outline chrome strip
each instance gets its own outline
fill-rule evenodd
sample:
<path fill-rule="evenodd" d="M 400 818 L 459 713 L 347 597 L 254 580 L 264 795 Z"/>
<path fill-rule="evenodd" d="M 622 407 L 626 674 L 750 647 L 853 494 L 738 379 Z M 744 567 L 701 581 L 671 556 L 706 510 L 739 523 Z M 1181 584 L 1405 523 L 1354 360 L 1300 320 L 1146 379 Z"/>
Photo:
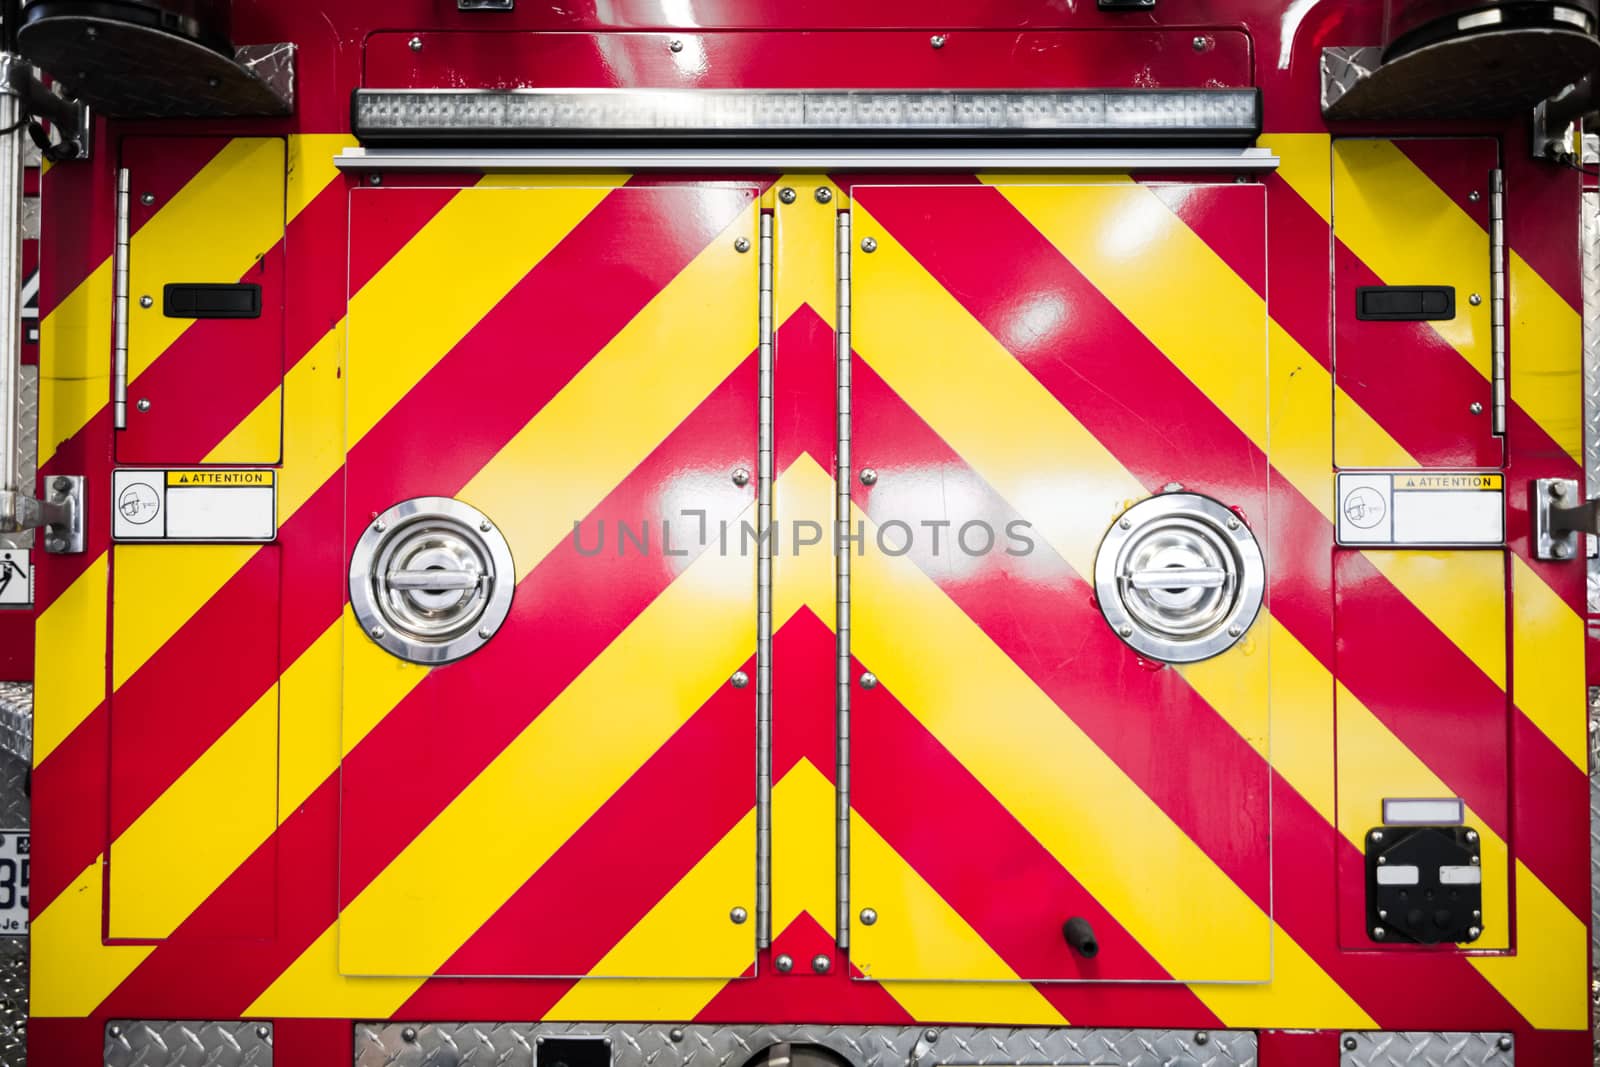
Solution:
<path fill-rule="evenodd" d="M 773 382 L 773 215 L 760 213 L 759 264 L 757 521 L 758 571 L 758 602 L 756 668 L 757 746 L 757 862 L 756 930 L 758 948 L 768 948 L 771 940 L 772 776 L 772 547 L 770 538 L 772 521 L 774 389 Z"/>
<path fill-rule="evenodd" d="M 843 148 L 821 149 L 657 148 L 470 149 L 420 148 L 369 149 L 347 148 L 333 158 L 337 167 L 346 170 L 389 169 L 435 171 L 643 171 L 672 170 L 753 172 L 758 171 L 840 171 L 865 170 L 926 171 L 1027 171 L 1056 170 L 1121 173 L 1144 170 L 1240 173 L 1273 172 L 1280 159 L 1267 148 L 1151 148 L 1147 149 L 1039 148 Z"/>
<path fill-rule="evenodd" d="M 1492 394 L 1492 433 L 1503 436 L 1506 431 L 1508 389 L 1506 359 L 1507 323 L 1503 172 L 1497 168 L 1490 172 L 1489 227 L 1491 267 L 1491 372 Z"/>
<path fill-rule="evenodd" d="M 836 384 L 837 391 L 836 466 L 836 645 L 837 649 L 836 758 L 836 807 L 837 945 L 847 950 L 850 942 L 850 683 L 851 651 L 850 620 L 851 409 L 851 217 L 847 209 L 838 212 L 837 237 Z"/>
<path fill-rule="evenodd" d="M 129 253 L 130 171 L 122 167 L 117 174 L 115 222 L 113 321 L 114 337 L 114 363 L 112 389 L 113 425 L 116 430 L 126 430 L 128 370 L 128 327 L 130 271 Z"/>

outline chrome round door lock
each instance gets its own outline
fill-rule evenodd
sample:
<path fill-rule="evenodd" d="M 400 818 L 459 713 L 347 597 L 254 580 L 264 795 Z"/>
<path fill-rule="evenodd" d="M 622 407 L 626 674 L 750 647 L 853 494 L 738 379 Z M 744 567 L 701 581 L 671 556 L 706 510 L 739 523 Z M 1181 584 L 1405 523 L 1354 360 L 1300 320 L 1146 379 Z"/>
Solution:
<path fill-rule="evenodd" d="M 471 506 L 450 498 L 421 496 L 391 507 L 369 524 L 355 545 L 350 566 L 350 600 L 358 622 L 377 644 L 401 659 L 429 666 L 451 662 L 474 652 L 492 638 L 508 616 L 515 588 L 515 574 L 509 543 L 488 518 Z"/>
<path fill-rule="evenodd" d="M 1218 655 L 1236 643 L 1250 626 L 1261 606 L 1266 579 L 1262 552 L 1253 535 L 1232 511 L 1210 498 L 1187 492 L 1167 492 L 1134 505 L 1116 521 L 1101 543 L 1095 562 L 1095 586 L 1100 609 L 1113 630 L 1131 647 L 1149 658 L 1171 663 L 1195 662 Z"/>

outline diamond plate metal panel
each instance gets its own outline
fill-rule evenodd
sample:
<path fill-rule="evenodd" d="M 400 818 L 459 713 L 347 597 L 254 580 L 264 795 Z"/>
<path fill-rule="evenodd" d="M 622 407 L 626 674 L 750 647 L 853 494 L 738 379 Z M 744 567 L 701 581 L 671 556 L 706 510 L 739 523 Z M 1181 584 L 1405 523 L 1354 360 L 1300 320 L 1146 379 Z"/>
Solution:
<path fill-rule="evenodd" d="M 29 942 L 26 937 L 0 937 L 0 1067 L 25 1067 L 26 1058 L 25 1046 L 28 1008 Z"/>
<path fill-rule="evenodd" d="M 33 687 L 31 683 L 17 682 L 0 682 L 0 749 L 25 765 L 31 764 L 32 746 L 32 713 Z M 22 807 L 22 822 L 17 822 L 8 807 L 13 801 L 11 794 L 13 784 L 17 796 L 25 798 L 20 776 L 14 783 L 0 766 L 0 827 L 27 826 L 26 807 Z"/>
<path fill-rule="evenodd" d="M 18 384 L 18 465 L 19 485 L 31 495 L 36 481 L 38 428 L 38 366 L 23 364 Z M 0 535 L 0 549 L 25 549 L 33 547 L 35 538 L 32 529 L 18 533 Z"/>
<path fill-rule="evenodd" d="M 272 1024 L 255 1021 L 163 1021 L 113 1020 L 106 1025 L 104 1045 L 104 1067 L 269 1067 L 273 1063 Z"/>
<path fill-rule="evenodd" d="M 1464 1032 L 1349 1032 L 1341 1035 L 1340 1067 L 1511 1067 L 1515 1061 L 1515 1049 L 1511 1035 L 1497 1032 L 1468 1033 Z"/>
<path fill-rule="evenodd" d="M 354 1067 L 536 1067 L 538 1038 L 589 1036 L 609 1040 L 615 1067 L 738 1067 L 765 1047 L 782 1042 L 817 1044 L 835 1051 L 856 1067 L 932 1067 L 936 1064 L 1033 1066 L 1076 1064 L 1117 1067 L 1255 1067 L 1258 1037 L 1252 1032 L 1221 1031 L 955 1028 L 934 1031 L 908 1027 L 740 1026 L 705 1026 L 566 1024 L 359 1023 L 354 1030 Z"/>

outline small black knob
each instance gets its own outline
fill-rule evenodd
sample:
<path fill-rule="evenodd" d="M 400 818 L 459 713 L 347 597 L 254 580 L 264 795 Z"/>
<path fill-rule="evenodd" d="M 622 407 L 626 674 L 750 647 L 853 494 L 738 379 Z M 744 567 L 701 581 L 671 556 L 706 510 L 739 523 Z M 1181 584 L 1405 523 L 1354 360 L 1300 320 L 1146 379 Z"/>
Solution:
<path fill-rule="evenodd" d="M 1081 917 L 1072 917 L 1063 925 L 1063 934 L 1066 941 L 1073 951 L 1086 959 L 1092 959 L 1098 954 L 1099 948 L 1097 940 L 1088 921 Z"/>

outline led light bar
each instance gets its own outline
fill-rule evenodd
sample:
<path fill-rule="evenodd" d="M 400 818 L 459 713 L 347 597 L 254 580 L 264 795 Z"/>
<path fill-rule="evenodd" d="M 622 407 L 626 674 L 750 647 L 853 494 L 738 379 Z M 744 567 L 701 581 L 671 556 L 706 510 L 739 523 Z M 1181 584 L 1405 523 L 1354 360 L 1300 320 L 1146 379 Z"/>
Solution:
<path fill-rule="evenodd" d="M 852 140 L 1017 142 L 1144 141 L 1240 142 L 1260 134 L 1259 93 L 1254 88 L 1019 91 L 705 90 L 370 90 L 356 90 L 351 106 L 355 136 L 368 145 L 452 141 L 542 143 L 620 140 L 678 143 L 729 141 L 786 142 Z"/>

